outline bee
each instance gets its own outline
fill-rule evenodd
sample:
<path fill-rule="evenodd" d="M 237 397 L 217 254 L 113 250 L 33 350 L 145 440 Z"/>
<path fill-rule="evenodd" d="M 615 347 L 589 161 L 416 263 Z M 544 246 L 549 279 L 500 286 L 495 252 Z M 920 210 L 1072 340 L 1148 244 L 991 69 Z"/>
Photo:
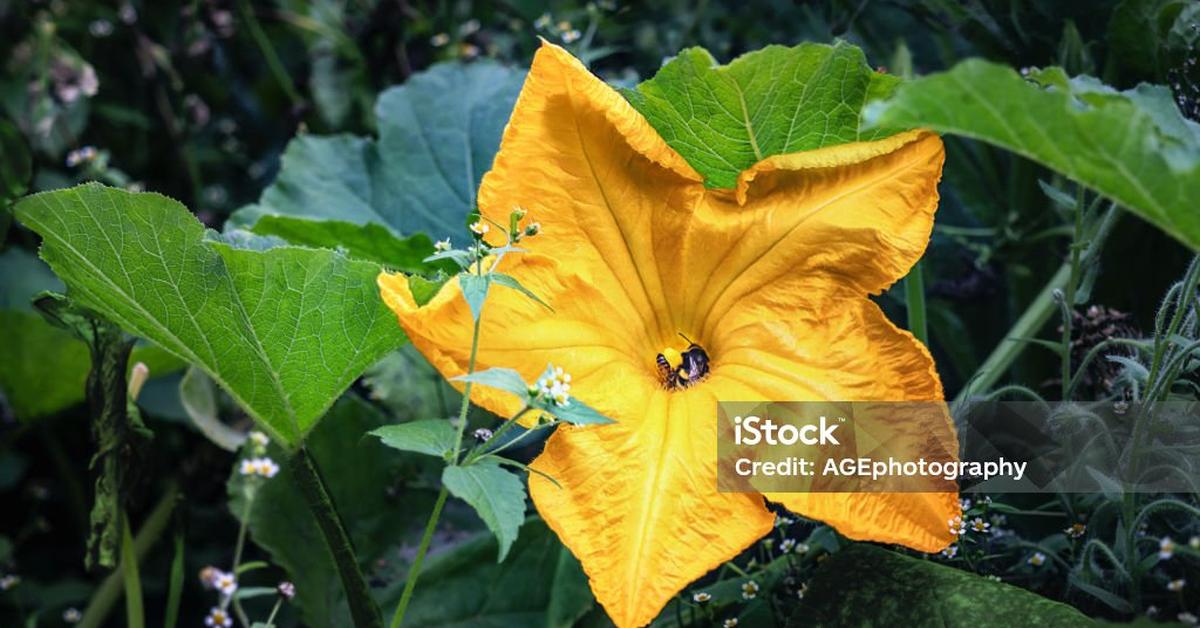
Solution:
<path fill-rule="evenodd" d="M 656 363 L 659 371 L 660 377 L 667 388 L 676 389 L 686 388 L 699 382 L 709 373 L 709 357 L 703 348 L 681 333 L 680 334 L 689 344 L 686 350 L 681 352 L 672 348 L 668 348 L 656 356 Z"/>

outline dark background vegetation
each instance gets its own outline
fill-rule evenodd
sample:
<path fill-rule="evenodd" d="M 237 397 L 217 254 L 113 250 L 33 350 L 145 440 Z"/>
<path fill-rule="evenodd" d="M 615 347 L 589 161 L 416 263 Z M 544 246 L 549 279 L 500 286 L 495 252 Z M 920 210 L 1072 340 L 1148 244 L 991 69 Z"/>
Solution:
<path fill-rule="evenodd" d="M 863 48 L 874 66 L 919 74 L 943 69 L 968 56 L 981 56 L 1017 67 L 1063 65 L 1071 73 L 1090 73 L 1122 89 L 1144 80 L 1172 85 L 1184 110 L 1195 115 L 1198 79 L 1192 67 L 1167 51 L 1149 14 L 1165 2 L 877 0 L 701 2 L 496 2 L 393 0 L 198 0 L 191 2 L 0 1 L 0 120 L 16 129 L 33 156 L 32 190 L 51 189 L 90 179 L 165 193 L 185 203 L 210 227 L 219 228 L 230 211 L 252 201 L 275 176 L 283 148 L 296 133 L 373 133 L 371 109 L 376 93 L 439 61 L 487 56 L 525 67 L 541 37 L 566 45 L 609 81 L 629 83 L 651 76 L 665 59 L 687 46 L 703 46 L 722 62 L 765 45 L 845 39 Z M 959 389 L 1066 255 L 1067 223 L 1037 186 L 1053 175 L 1020 158 L 965 140 L 949 139 L 941 208 L 928 268 L 932 345 L 950 394 Z M 82 569 L 88 489 L 86 470 L 92 447 L 83 408 L 31 425 L 17 425 L 6 412 L 0 431 L 0 530 L 13 549 L 3 570 L 52 586 L 44 593 L 80 605 L 98 578 Z M 231 456 L 212 446 L 174 413 L 149 408 L 148 415 L 157 435 L 155 451 L 144 472 L 146 489 L 171 476 L 183 485 L 187 506 L 177 515 L 187 537 L 189 574 L 226 554 L 238 527 L 227 511 L 225 487 Z M 1131 315 L 1123 324 L 1147 330 L 1163 291 L 1183 272 L 1190 253 L 1136 217 L 1125 216 L 1105 251 L 1092 300 Z M 1011 377 L 1039 389 L 1054 377 L 1057 357 L 1034 346 L 1016 363 Z M 5 229 L 4 246 L 34 249 L 36 237 L 16 225 Z M 209 606 L 199 594 L 185 595 L 184 624 L 197 623 Z M 146 580 L 150 618 L 159 616 L 164 583 Z M 162 574 L 171 556 L 167 542 L 153 552 L 145 571 Z M 892 319 L 904 322 L 898 294 L 881 297 Z M 170 386 L 149 391 L 165 398 L 160 408 L 175 408 Z M 0 611 L 0 624 L 11 625 L 11 608 Z M 94 146 L 96 158 L 76 152 Z"/>

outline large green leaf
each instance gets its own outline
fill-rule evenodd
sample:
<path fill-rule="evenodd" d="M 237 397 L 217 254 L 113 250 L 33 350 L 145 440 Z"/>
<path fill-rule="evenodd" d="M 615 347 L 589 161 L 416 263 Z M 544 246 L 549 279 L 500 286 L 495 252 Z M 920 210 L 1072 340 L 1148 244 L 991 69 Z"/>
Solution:
<path fill-rule="evenodd" d="M 424 272 L 430 268 L 423 260 L 435 252 L 433 243 L 428 236 L 419 233 L 405 238 L 398 237 L 386 227 L 375 223 L 359 224 L 333 220 L 316 220 L 278 215 L 264 215 L 252 227 L 253 232 L 260 235 L 280 237 L 290 243 L 315 248 L 326 248 L 342 250 L 350 257 L 373 262 L 406 272 Z"/>
<path fill-rule="evenodd" d="M 803 601 L 793 614 L 787 626 L 913 626 L 934 624 L 948 627 L 1005 626 L 1089 626 L 1095 623 L 1071 607 L 1015 587 L 929 561 L 912 558 L 875 546 L 860 543 L 839 551 L 825 562 L 810 581 Z"/>
<path fill-rule="evenodd" d="M 1069 80 L 1057 67 L 1030 73 L 1027 79 L 1006 66 L 970 59 L 945 72 L 904 83 L 889 100 L 868 107 L 867 121 L 883 127 L 918 126 L 982 140 L 1035 160 L 1112 199 L 1194 248 L 1200 247 L 1200 213 L 1195 204 L 1200 195 L 1200 126 L 1181 117 L 1167 88 L 1146 85 L 1120 93 L 1087 76 Z"/>
<path fill-rule="evenodd" d="M 367 367 L 403 341 L 403 336 L 373 285 L 379 266 L 330 251 L 277 246 L 260 252 L 206 239 L 204 227 L 181 204 L 158 194 L 126 192 L 93 184 L 27 197 L 17 205 L 17 218 L 43 237 L 42 256 L 66 284 L 73 300 L 206 371 L 274 438 L 294 448 L 336 399 Z"/>
<path fill-rule="evenodd" d="M 395 565 L 399 547 L 418 537 L 437 495 L 433 486 L 439 461 L 418 455 L 402 455 L 380 443 L 379 439 L 362 437 L 366 432 L 387 424 L 388 418 L 353 394 L 345 396 L 329 410 L 329 419 L 316 427 L 306 441 L 306 449 L 314 457 L 352 541 L 364 573 L 376 580 L 404 573 L 405 564 Z M 259 487 L 249 519 L 250 540 L 270 554 L 272 562 L 284 568 L 296 585 L 298 603 L 306 626 L 352 626 L 338 574 L 326 548 L 324 538 L 286 464 L 281 464 L 280 473 Z M 240 518 L 244 505 L 240 474 L 230 480 L 231 511 Z M 272 456 L 281 453 L 272 447 Z"/>
<path fill-rule="evenodd" d="M 726 66 L 719 66 L 707 51 L 697 48 L 684 50 L 652 78 L 623 93 L 677 152 L 705 177 L 708 185 L 721 188 L 734 188 L 739 172 L 768 156 L 881 137 L 887 133 L 876 130 L 860 132 L 860 117 L 864 103 L 892 91 L 898 78 L 871 70 L 859 48 L 841 41 L 833 46 L 807 43 L 793 47 L 771 46 L 739 57 Z"/>
<path fill-rule="evenodd" d="M 272 214 L 385 225 L 400 235 L 424 232 L 436 237 L 460 231 L 474 203 L 476 190 L 484 171 L 489 170 L 524 75 L 488 60 L 469 64 L 451 63 L 438 65 L 381 94 L 374 108 L 380 134 L 377 140 L 343 135 L 326 137 L 300 135 L 288 145 L 277 180 L 265 190 L 258 203 L 238 211 L 230 221 L 235 227 L 253 224 L 261 215 Z"/>
<path fill-rule="evenodd" d="M 483 535 L 448 552 L 434 557 L 423 571 L 406 614 L 404 626 L 412 628 L 460 626 L 464 628 L 565 628 L 571 626 L 594 605 L 586 578 L 578 562 L 539 518 L 530 518 L 522 527 L 522 533 L 504 562 L 496 563 L 493 559 L 497 551 L 497 542 L 491 534 Z"/>

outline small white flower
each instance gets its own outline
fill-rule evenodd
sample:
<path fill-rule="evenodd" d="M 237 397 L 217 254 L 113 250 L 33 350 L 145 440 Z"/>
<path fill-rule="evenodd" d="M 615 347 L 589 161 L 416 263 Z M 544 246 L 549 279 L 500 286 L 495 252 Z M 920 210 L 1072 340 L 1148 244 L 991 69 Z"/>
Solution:
<path fill-rule="evenodd" d="M 949 531 L 953 534 L 961 536 L 967 531 L 967 524 L 963 520 L 961 516 L 955 516 L 948 520 Z"/>
<path fill-rule="evenodd" d="M 218 572 L 213 579 L 213 588 L 220 592 L 222 596 L 229 597 L 233 595 L 238 590 L 238 584 L 234 574 L 226 572 Z"/>
<path fill-rule="evenodd" d="M 1082 523 L 1075 523 L 1063 531 L 1069 538 L 1081 538 L 1086 532 L 1086 525 Z"/>
<path fill-rule="evenodd" d="M 248 458 L 241 459 L 239 466 L 239 473 L 245 476 L 257 474 L 258 468 L 256 459 Z"/>
<path fill-rule="evenodd" d="M 278 592 L 284 599 L 290 600 L 294 598 L 295 594 L 295 585 L 289 581 L 282 581 L 277 587 Z"/>
<path fill-rule="evenodd" d="M 1189 612 L 1182 612 L 1177 615 L 1177 619 L 1182 623 L 1186 625 L 1192 626 L 1197 625 L 1198 621 L 1200 621 L 1197 616 Z"/>
<path fill-rule="evenodd" d="M 551 399 L 558 407 L 567 407 L 570 403 L 569 396 L 571 376 L 560 367 L 555 367 L 550 369 L 550 375 L 541 379 L 538 383 L 539 393 L 547 398 Z"/>
<path fill-rule="evenodd" d="M 448 238 L 435 242 L 434 246 L 435 252 L 445 252 L 451 250 L 452 246 L 449 238 Z"/>
<path fill-rule="evenodd" d="M 742 599 L 749 600 L 755 599 L 760 589 L 759 585 L 755 581 L 751 580 L 741 585 L 742 593 Z"/>
<path fill-rule="evenodd" d="M 796 545 L 796 540 L 789 538 L 785 538 L 780 545 L 780 551 L 785 554 L 790 552 L 794 549 Z"/>
<path fill-rule="evenodd" d="M 205 625 L 211 628 L 230 628 L 232 625 L 232 619 L 226 611 L 218 607 L 213 607 L 205 619 Z"/>
<path fill-rule="evenodd" d="M 63 611 L 62 618 L 65 623 L 72 624 L 78 623 L 82 618 L 82 613 L 76 607 L 69 607 Z"/>
<path fill-rule="evenodd" d="M 1044 564 L 1046 559 L 1046 555 L 1039 551 L 1040 552 L 1035 552 L 1027 559 L 1027 563 L 1032 566 L 1038 567 Z"/>
<path fill-rule="evenodd" d="M 966 511 L 970 509 L 972 505 L 972 500 L 968 498 L 962 498 L 958 501 L 960 501 L 960 510 Z"/>
<path fill-rule="evenodd" d="M 1146 617 L 1155 617 L 1158 615 L 1159 611 L 1158 607 L 1154 605 L 1150 605 L 1150 606 L 1146 608 Z"/>
<path fill-rule="evenodd" d="M 693 594 L 693 602 L 700 604 L 704 604 L 710 601 L 712 598 L 711 594 L 704 592 L 698 592 Z"/>
<path fill-rule="evenodd" d="M 430 44 L 435 47 L 440 47 L 444 46 L 449 43 L 450 39 L 449 35 L 446 33 L 439 33 L 430 38 Z"/>
<path fill-rule="evenodd" d="M 491 439 L 493 435 L 493 431 L 487 428 L 479 428 L 473 431 L 473 437 L 482 442 Z"/>
<path fill-rule="evenodd" d="M 561 38 L 564 43 L 569 44 L 574 42 L 580 39 L 581 35 L 580 31 L 576 29 L 573 29 L 562 32 Z"/>
<path fill-rule="evenodd" d="M 21 582 L 21 578 L 14 574 L 7 574 L 0 578 L 0 591 L 8 591 L 15 587 Z"/>
<path fill-rule="evenodd" d="M 1176 548 L 1176 543 L 1169 537 L 1163 537 L 1159 543 L 1159 549 L 1158 556 L 1160 560 L 1166 560 L 1172 557 Z"/>
<path fill-rule="evenodd" d="M 810 550 L 809 544 L 805 543 L 797 543 L 794 549 L 794 553 L 803 555 L 808 553 Z"/>
<path fill-rule="evenodd" d="M 723 628 L 735 628 L 739 622 L 737 618 L 729 618 L 724 620 L 723 624 Z"/>
<path fill-rule="evenodd" d="M 957 554 L 960 547 L 956 544 L 952 544 L 941 551 L 941 554 L 946 558 L 953 559 Z"/>
<path fill-rule="evenodd" d="M 260 431 L 255 430 L 248 433 L 248 438 L 253 444 L 263 448 L 267 447 L 270 441 L 268 436 L 264 433 Z"/>
<path fill-rule="evenodd" d="M 1173 592 L 1178 592 L 1182 591 L 1186 583 L 1186 579 L 1181 578 L 1170 581 L 1166 586 L 1166 590 Z"/>
<path fill-rule="evenodd" d="M 1200 536 L 1192 536 L 1189 540 L 1188 545 L 1193 549 L 1200 549 Z"/>
<path fill-rule="evenodd" d="M 272 459 L 264 457 L 259 459 L 258 466 L 259 464 L 258 471 L 261 476 L 268 478 L 272 478 L 279 472 L 280 468 Z"/>
<path fill-rule="evenodd" d="M 795 520 L 789 517 L 781 515 L 777 515 L 775 522 L 775 527 L 784 527 L 792 525 L 795 523 Z"/>
<path fill-rule="evenodd" d="M 480 220 L 471 224 L 469 228 L 473 232 L 477 235 L 480 236 L 486 235 L 490 230 L 490 226 L 482 220 Z"/>
<path fill-rule="evenodd" d="M 552 22 L 552 18 L 549 13 L 544 13 L 534 21 L 534 25 L 536 29 L 541 30 L 545 30 L 550 26 Z"/>
<path fill-rule="evenodd" d="M 975 517 L 971 522 L 971 529 L 977 532 L 985 532 L 989 530 L 992 524 L 984 521 L 981 517 Z"/>
<path fill-rule="evenodd" d="M 803 583 L 797 591 L 797 595 L 798 599 L 804 599 L 808 589 L 808 583 Z"/>

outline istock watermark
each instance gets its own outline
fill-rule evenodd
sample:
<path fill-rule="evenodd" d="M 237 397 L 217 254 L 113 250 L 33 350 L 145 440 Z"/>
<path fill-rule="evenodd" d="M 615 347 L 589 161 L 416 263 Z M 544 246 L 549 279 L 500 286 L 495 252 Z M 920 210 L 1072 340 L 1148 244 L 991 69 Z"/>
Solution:
<path fill-rule="evenodd" d="M 951 408 L 941 402 L 721 402 L 718 407 L 718 489 L 727 492 L 931 492 L 950 491 L 1114 493 L 1191 491 L 1200 481 L 1200 404 L 1167 402 L 1144 407 L 1118 402 L 1056 404 L 988 401 Z"/>

